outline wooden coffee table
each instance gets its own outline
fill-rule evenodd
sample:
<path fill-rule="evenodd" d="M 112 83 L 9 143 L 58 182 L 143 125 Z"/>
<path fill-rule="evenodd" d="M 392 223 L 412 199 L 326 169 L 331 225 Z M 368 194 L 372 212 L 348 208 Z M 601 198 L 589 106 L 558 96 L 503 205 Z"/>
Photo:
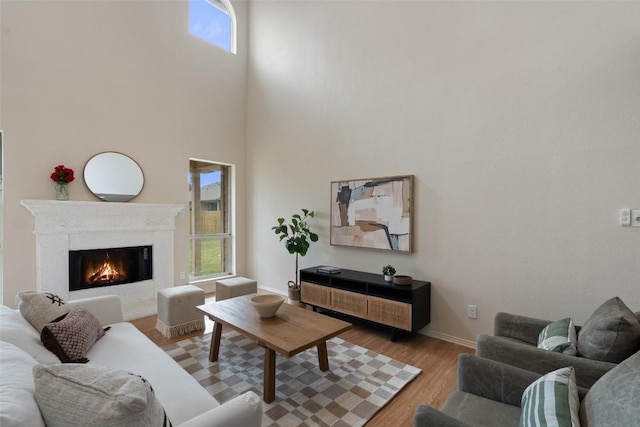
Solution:
<path fill-rule="evenodd" d="M 263 398 L 266 403 L 274 402 L 275 398 L 275 372 L 276 352 L 288 357 L 292 356 L 312 347 L 317 346 L 320 371 L 325 371 L 329 369 L 327 346 L 327 340 L 351 328 L 352 324 L 302 308 L 283 303 L 274 317 L 270 318 L 260 318 L 257 313 L 251 305 L 250 298 L 254 295 L 247 295 L 197 306 L 198 309 L 215 322 L 211 343 L 209 358 L 211 362 L 217 361 L 219 352 L 221 335 L 223 326 L 231 328 L 248 338 L 254 341 L 265 349 L 264 360 Z"/>

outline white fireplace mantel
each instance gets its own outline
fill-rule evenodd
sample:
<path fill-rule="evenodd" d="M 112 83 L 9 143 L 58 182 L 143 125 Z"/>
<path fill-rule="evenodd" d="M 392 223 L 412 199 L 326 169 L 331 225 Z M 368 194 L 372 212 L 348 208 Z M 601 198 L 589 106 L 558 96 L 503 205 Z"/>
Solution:
<path fill-rule="evenodd" d="M 132 203 L 37 200 L 22 200 L 21 204 L 27 208 L 35 218 L 34 233 L 36 240 L 36 289 L 51 291 L 68 300 L 111 294 L 121 296 L 125 318 L 130 319 L 155 313 L 155 301 L 158 290 L 174 286 L 174 237 L 176 216 L 183 216 L 185 205 Z M 153 279 L 134 283 L 69 292 L 68 285 L 69 276 L 68 251 L 73 250 L 97 249 L 114 247 L 141 246 L 153 245 Z"/>
<path fill-rule="evenodd" d="M 27 208 L 36 219 L 35 224 L 34 234 L 48 234 L 66 232 L 71 230 L 75 233 L 97 231 L 116 231 L 152 229 L 157 230 L 175 230 L 175 217 L 183 212 L 184 205 L 105 202 L 58 201 L 50 200 L 22 200 L 21 204 Z"/>

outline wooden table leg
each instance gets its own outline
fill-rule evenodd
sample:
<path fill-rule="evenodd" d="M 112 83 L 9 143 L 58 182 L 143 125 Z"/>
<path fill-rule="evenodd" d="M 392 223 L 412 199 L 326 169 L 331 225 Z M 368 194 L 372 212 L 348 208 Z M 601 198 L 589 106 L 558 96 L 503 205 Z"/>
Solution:
<path fill-rule="evenodd" d="M 321 371 L 325 371 L 329 370 L 328 355 L 327 349 L 327 345 L 326 341 L 323 342 L 317 345 L 318 356 L 319 362 L 319 366 Z"/>
<path fill-rule="evenodd" d="M 263 400 L 267 403 L 272 403 L 275 399 L 275 368 L 276 354 L 274 350 L 265 347 L 264 362 L 264 368 Z"/>
<path fill-rule="evenodd" d="M 209 358 L 209 362 L 214 362 L 218 360 L 222 328 L 222 324 L 216 321 L 214 324 L 214 327 L 211 340 Z"/>

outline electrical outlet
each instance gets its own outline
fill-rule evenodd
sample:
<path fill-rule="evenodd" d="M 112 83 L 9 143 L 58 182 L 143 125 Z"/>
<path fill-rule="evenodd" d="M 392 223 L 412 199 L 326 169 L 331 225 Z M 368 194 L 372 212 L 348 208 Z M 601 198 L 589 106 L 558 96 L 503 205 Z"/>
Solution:
<path fill-rule="evenodd" d="M 620 212 L 620 225 L 623 226 L 630 226 L 631 224 L 631 210 L 629 209 L 621 209 Z"/>
<path fill-rule="evenodd" d="M 467 308 L 467 316 L 468 318 L 477 319 L 477 306 L 475 305 L 468 305 Z"/>
<path fill-rule="evenodd" d="M 631 226 L 634 227 L 640 227 L 640 210 L 632 210 L 631 213 Z"/>
<path fill-rule="evenodd" d="M 179 276 L 180 279 L 183 280 L 184 280 L 186 276 L 185 271 L 180 271 Z"/>

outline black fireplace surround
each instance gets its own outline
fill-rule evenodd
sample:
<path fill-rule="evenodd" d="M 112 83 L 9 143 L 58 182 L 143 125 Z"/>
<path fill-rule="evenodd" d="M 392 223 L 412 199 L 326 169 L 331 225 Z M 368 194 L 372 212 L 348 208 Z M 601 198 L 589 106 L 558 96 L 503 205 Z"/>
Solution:
<path fill-rule="evenodd" d="M 71 291 L 108 286 L 119 285 L 152 279 L 152 246 L 137 246 L 135 247 L 127 247 L 69 251 L 69 290 Z"/>

